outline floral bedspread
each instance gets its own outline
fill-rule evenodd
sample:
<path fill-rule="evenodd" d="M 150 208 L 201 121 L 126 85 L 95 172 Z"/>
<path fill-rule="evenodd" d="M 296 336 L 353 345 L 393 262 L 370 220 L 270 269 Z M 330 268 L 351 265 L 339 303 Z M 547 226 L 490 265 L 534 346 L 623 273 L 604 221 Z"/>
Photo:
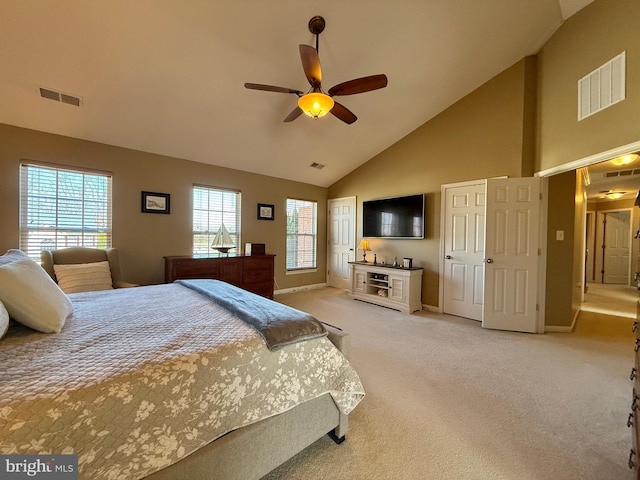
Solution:
<path fill-rule="evenodd" d="M 286 411 L 305 401 L 330 393 L 341 411 L 347 415 L 365 395 L 356 371 L 326 337 L 287 346 L 276 352 L 270 352 L 259 335 L 248 325 L 189 289 L 176 284 L 71 294 L 74 311 L 60 334 L 42 334 L 13 323 L 0 346 L 0 453 L 45 454 L 78 453 L 80 478 L 141 478 L 173 463 L 229 431 Z"/>

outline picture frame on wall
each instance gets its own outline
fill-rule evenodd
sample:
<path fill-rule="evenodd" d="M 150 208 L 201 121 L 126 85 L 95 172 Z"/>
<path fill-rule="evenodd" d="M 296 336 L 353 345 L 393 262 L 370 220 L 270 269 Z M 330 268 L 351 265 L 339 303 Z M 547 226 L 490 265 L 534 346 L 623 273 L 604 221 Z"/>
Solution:
<path fill-rule="evenodd" d="M 257 220 L 274 220 L 274 204 L 267 204 L 257 203 Z"/>
<path fill-rule="evenodd" d="M 170 194 L 154 192 L 142 191 L 141 194 L 141 213 L 149 213 L 170 214 Z"/>

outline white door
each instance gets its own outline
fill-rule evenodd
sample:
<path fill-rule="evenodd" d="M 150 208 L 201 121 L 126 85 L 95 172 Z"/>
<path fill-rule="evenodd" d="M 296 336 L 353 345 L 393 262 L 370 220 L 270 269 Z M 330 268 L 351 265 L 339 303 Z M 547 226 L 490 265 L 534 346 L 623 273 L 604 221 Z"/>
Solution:
<path fill-rule="evenodd" d="M 486 236 L 484 299 L 484 313 L 482 326 L 486 328 L 527 332 L 538 332 L 537 296 L 539 257 L 540 189 L 540 178 L 512 178 L 510 179 L 488 179 L 487 185 Z"/>
<path fill-rule="evenodd" d="M 603 283 L 614 284 L 629 284 L 630 237 L 630 211 L 616 211 L 610 212 L 604 214 L 604 237 L 603 260 Z"/>
<path fill-rule="evenodd" d="M 348 262 L 355 261 L 355 241 L 356 197 L 346 197 L 345 198 L 333 199 L 328 200 L 328 228 L 327 237 L 328 241 L 327 256 L 327 284 L 333 287 L 345 289 L 350 289 L 350 266 Z"/>
<path fill-rule="evenodd" d="M 483 180 L 479 184 L 448 187 L 444 190 L 445 215 L 443 281 L 443 312 L 476 320 L 482 320 L 484 285 L 485 224 L 486 184 Z"/>

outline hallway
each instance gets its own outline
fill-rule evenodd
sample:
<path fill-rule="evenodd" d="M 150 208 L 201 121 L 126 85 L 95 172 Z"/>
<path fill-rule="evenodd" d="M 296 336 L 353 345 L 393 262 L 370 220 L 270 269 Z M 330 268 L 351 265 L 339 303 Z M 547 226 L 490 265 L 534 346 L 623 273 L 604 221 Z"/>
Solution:
<path fill-rule="evenodd" d="M 636 287 L 623 285 L 603 284 L 597 283 L 588 283 L 588 289 L 585 295 L 585 300 L 581 306 L 581 310 L 591 312 L 636 319 L 636 308 L 637 302 L 640 297 L 639 293 Z"/>

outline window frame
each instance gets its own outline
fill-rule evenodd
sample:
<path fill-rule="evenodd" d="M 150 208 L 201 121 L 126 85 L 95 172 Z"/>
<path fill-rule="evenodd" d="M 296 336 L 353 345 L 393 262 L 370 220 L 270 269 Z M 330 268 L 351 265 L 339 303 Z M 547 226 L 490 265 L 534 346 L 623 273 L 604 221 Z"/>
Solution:
<path fill-rule="evenodd" d="M 318 271 L 318 201 L 293 197 L 287 197 L 285 205 L 286 223 L 285 256 L 285 262 L 286 274 L 296 274 L 314 272 Z M 289 231 L 291 222 L 294 221 L 290 214 L 290 202 L 298 202 L 302 203 L 296 208 L 312 207 L 313 210 L 309 218 L 312 222 L 312 233 L 306 232 L 301 233 L 297 232 L 290 233 Z M 290 239 L 296 238 L 296 248 L 294 253 L 296 258 L 300 259 L 300 252 L 298 239 L 303 238 L 312 238 L 311 253 L 311 259 L 307 263 L 303 260 L 301 266 L 290 266 Z"/>
<path fill-rule="evenodd" d="M 224 210 L 221 211 L 222 217 L 222 222 L 234 241 L 235 247 L 231 253 L 238 254 L 241 252 L 242 226 L 242 195 L 241 190 L 231 188 L 200 184 L 193 184 L 191 198 L 192 223 L 191 227 L 192 237 L 192 255 L 196 257 L 201 257 L 222 256 L 223 254 L 211 249 L 210 245 L 219 228 L 217 224 L 212 232 L 210 223 L 211 213 L 216 211 L 210 208 L 204 209 L 196 209 L 196 193 L 197 189 L 208 191 L 208 203 L 210 207 L 210 192 L 235 195 L 235 209 L 233 212 L 235 226 L 230 229 L 225 220 L 227 217 Z M 207 211 L 207 228 L 205 229 L 196 231 L 196 211 Z M 201 251 L 197 253 L 196 240 L 196 235 L 204 235 L 207 237 L 206 243 L 207 247 L 207 252 Z M 232 214 L 228 210 L 227 215 Z M 224 205 L 224 196 L 222 202 Z M 197 247 L 202 250 L 203 247 Z"/>
<path fill-rule="evenodd" d="M 40 262 L 40 251 L 47 249 L 53 250 L 68 247 L 84 247 L 108 249 L 112 247 L 113 224 L 113 176 L 111 172 L 59 164 L 23 160 L 20 164 L 19 247 L 34 261 Z M 55 189 L 55 193 L 37 190 L 38 185 L 32 185 L 30 179 L 36 179 L 38 175 L 39 187 L 45 189 L 49 182 Z M 80 175 L 82 182 L 78 190 L 69 189 L 75 175 Z M 102 189 L 106 197 L 101 200 L 90 198 L 92 188 L 98 194 Z M 28 226 L 35 221 L 52 221 L 53 225 L 40 224 L 35 228 Z M 37 252 L 34 246 L 38 235 L 54 237 L 40 239 Z M 69 213 L 76 212 L 78 202 L 81 206 L 79 215 Z M 55 180 L 50 177 L 48 183 L 46 175 L 55 175 Z M 107 182 L 103 187 L 97 179 Z"/>

